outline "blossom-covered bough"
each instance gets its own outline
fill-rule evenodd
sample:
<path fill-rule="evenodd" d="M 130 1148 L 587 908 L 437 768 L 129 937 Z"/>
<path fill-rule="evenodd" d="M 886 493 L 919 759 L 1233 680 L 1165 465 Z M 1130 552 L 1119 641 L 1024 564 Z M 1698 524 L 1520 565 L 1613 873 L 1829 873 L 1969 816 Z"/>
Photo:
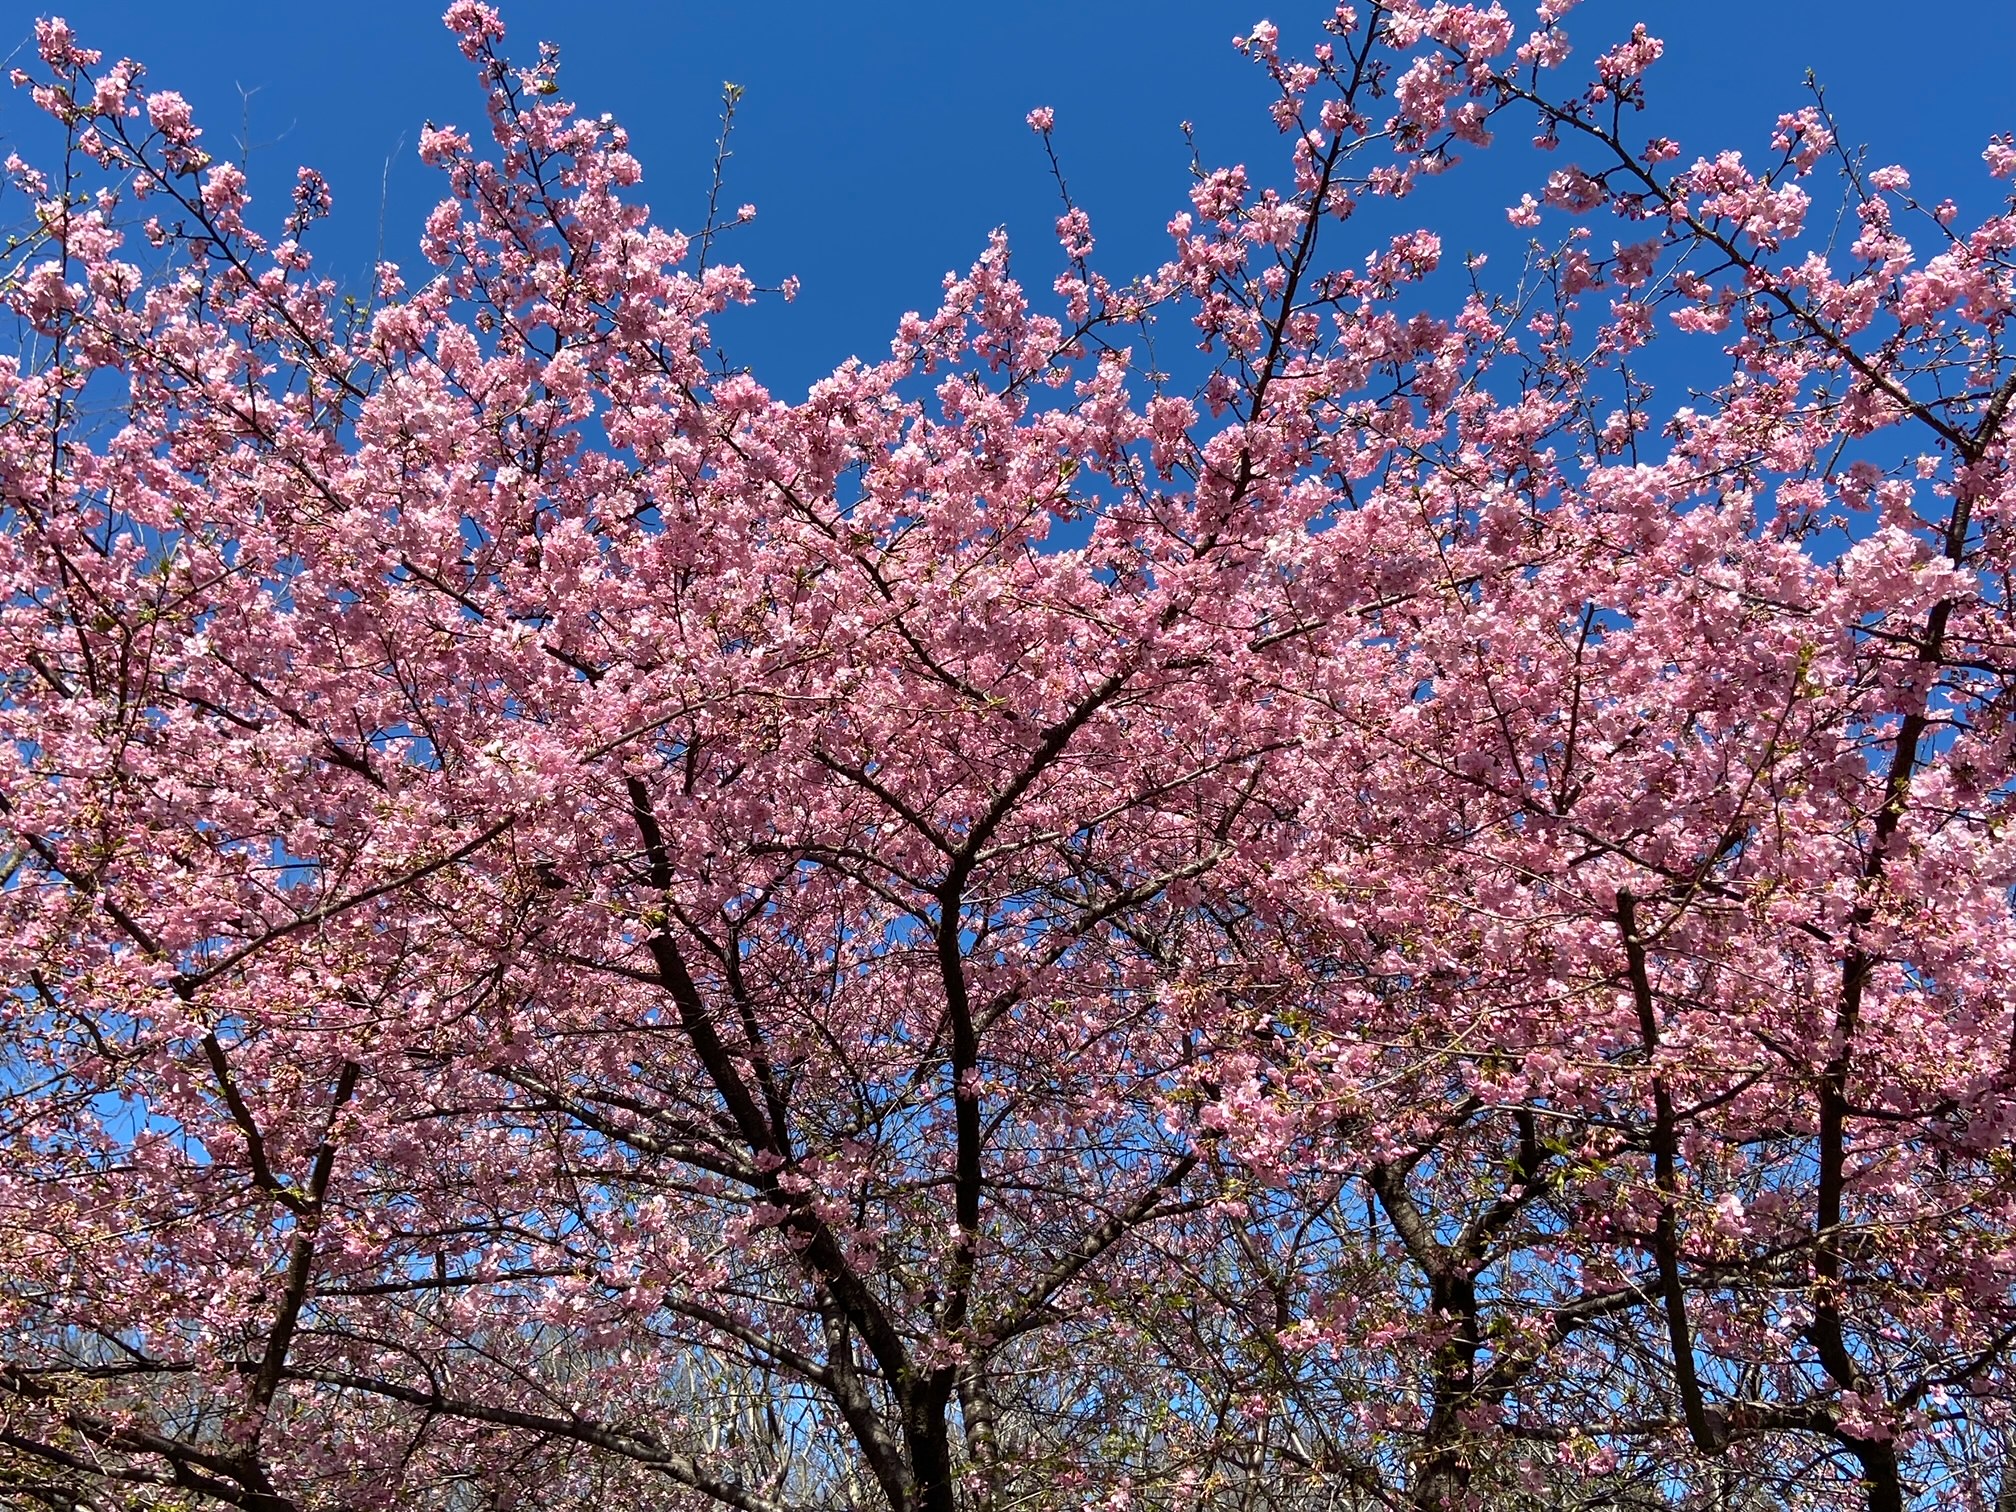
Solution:
<path fill-rule="evenodd" d="M 305 170 L 278 238 L 251 227 L 245 174 L 208 154 L 186 104 L 44 21 L 30 89 L 67 141 L 59 164 L 8 168 L 36 208 L 0 291 L 18 337 L 0 365 L 0 980 L 0 1502 L 56 1508 L 1124 1508 L 1911 1507 L 2008 1505 L 2016 1312 L 2016 1006 L 2012 976 L 2011 281 L 2016 215 L 1972 225 L 1841 149 L 1820 105 L 1782 116 L 1766 164 L 1631 135 L 1658 42 L 1639 29 L 1577 81 L 1554 0 L 1526 35 L 1496 6 L 1365 4 L 1311 23 L 1305 62 L 1264 23 L 1240 41 L 1273 83 L 1283 177 L 1201 168 L 1166 265 L 1127 282 L 1097 272 L 1089 217 L 1067 206 L 1052 294 L 1025 291 L 999 239 L 892 343 L 788 403 L 718 360 L 708 323 L 756 288 L 645 215 L 623 131 L 559 98 L 552 54 L 513 68 L 490 9 L 458 0 L 446 19 L 488 89 L 490 145 L 430 127 L 420 149 L 450 184 L 411 269 L 348 301 L 303 250 L 329 192 Z M 1504 288 L 1442 297 L 1431 232 L 1364 238 L 1418 183 L 1536 117 L 1561 166 L 1511 213 L 1553 237 Z M 1839 188 L 1853 244 L 1805 231 L 1810 202 Z M 1145 358 L 1187 324 L 1200 350 L 1170 377 Z"/>

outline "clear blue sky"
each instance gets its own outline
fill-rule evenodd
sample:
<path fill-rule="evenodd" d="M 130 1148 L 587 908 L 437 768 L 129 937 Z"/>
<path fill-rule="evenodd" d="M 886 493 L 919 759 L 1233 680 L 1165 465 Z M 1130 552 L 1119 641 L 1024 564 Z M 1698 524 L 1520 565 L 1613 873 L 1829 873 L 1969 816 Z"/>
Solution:
<path fill-rule="evenodd" d="M 502 0 L 510 51 L 529 58 L 542 37 L 562 46 L 564 93 L 589 114 L 610 111 L 630 127 L 656 218 L 690 228 L 701 221 L 722 80 L 745 85 L 726 197 L 761 210 L 723 249 L 768 284 L 799 274 L 802 298 L 738 317 L 722 331 L 731 352 L 786 398 L 851 352 L 880 354 L 901 311 L 932 304 L 943 271 L 969 263 L 995 224 L 1009 225 L 1030 282 L 1046 286 L 1057 261 L 1048 236 L 1056 204 L 1039 143 L 1022 122 L 1033 105 L 1055 105 L 1066 169 L 1101 238 L 1101 267 L 1117 276 L 1153 267 L 1165 254 L 1164 222 L 1184 202 L 1186 157 L 1177 124 L 1194 120 L 1208 160 L 1249 162 L 1264 179 L 1281 159 L 1258 73 L 1231 52 L 1229 38 L 1263 15 L 1282 25 L 1285 42 L 1311 38 L 1321 5 L 1164 0 L 858 1 L 851 5 L 703 0 Z M 377 244 L 381 172 L 392 154 L 385 255 L 415 268 L 417 225 L 441 183 L 412 153 L 422 119 L 480 127 L 483 107 L 474 76 L 436 20 L 444 0 L 270 1 L 75 0 L 61 5 L 7 7 L 0 52 L 25 39 L 34 9 L 58 9 L 90 45 L 146 62 L 150 85 L 190 96 L 214 153 L 236 156 L 248 89 L 252 179 L 260 208 L 279 215 L 297 162 L 320 167 L 335 187 L 337 216 L 316 231 L 323 264 L 353 279 L 368 267 Z M 1977 155 L 1989 131 L 2016 129 L 2016 5 L 1960 0 L 1878 5 L 1866 0 L 1587 1 L 1568 21 L 1584 56 L 1644 20 L 1669 43 L 1644 125 L 1678 137 L 1690 154 L 1725 146 L 1761 151 L 1776 112 L 1801 105 L 1807 68 L 1821 77 L 1850 140 L 1870 143 L 1873 162 L 1903 161 L 1932 198 L 1950 193 L 1972 212 L 1994 204 Z M 1430 186 L 1408 218 L 1442 229 L 1454 255 L 1471 244 L 1507 247 L 1501 209 L 1532 176 L 1495 152 Z M 27 101 L 0 90 L 0 137 L 34 157 Z"/>

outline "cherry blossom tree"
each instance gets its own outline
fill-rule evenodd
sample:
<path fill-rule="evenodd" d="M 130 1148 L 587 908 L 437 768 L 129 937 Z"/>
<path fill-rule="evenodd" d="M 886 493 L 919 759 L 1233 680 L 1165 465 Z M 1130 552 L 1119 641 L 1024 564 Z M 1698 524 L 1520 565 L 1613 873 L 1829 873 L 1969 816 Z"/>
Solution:
<path fill-rule="evenodd" d="M 429 127 L 419 148 L 448 184 L 410 267 L 349 298 L 307 252 L 330 193 L 304 168 L 283 221 L 260 230 L 245 172 L 211 155 L 186 103 L 47 20 L 23 85 L 64 134 L 60 163 L 6 165 L 35 210 L 0 289 L 18 338 L 0 365 L 0 873 L 0 1499 L 55 1508 L 949 1508 L 2006 1507 L 2016 1326 L 2016 961 L 2008 321 L 2016 205 L 1976 225 L 1842 148 L 1822 102 L 1780 115 L 1763 158 L 1633 133 L 1659 43 L 1641 27 L 1578 74 L 1556 0 L 1525 33 L 1498 6 L 1371 2 L 1238 41 L 1273 89 L 1280 176 L 1201 164 L 1163 266 L 1127 280 L 1100 272 L 1089 215 L 1066 199 L 1047 293 L 1018 282 L 999 236 L 890 345 L 786 401 L 722 358 L 711 327 L 760 291 L 746 271 L 649 218 L 623 129 L 560 98 L 553 52 L 513 65 L 488 6 L 456 0 L 445 20 L 486 91 L 488 135 Z M 1536 242 L 1518 277 L 1461 288 L 1402 200 L 1511 128 L 1559 154 L 1544 184 L 1499 186 Z"/>

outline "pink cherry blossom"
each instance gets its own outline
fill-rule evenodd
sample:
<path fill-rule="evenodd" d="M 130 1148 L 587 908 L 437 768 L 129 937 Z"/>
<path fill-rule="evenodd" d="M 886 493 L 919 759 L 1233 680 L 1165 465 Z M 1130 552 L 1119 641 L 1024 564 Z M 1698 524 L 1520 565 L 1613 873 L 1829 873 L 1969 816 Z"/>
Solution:
<path fill-rule="evenodd" d="M 1122 272 L 1067 195 L 1053 250 L 991 237 L 871 354 L 792 394 L 724 358 L 714 330 L 730 307 L 799 291 L 651 218 L 628 135 L 561 98 L 553 52 L 514 67 L 493 8 L 458 0 L 444 20 L 475 74 L 484 131 L 425 128 L 441 197 L 419 228 L 420 271 L 381 261 L 357 301 L 313 262 L 313 222 L 348 209 L 305 167 L 277 206 L 204 152 L 189 105 L 44 20 L 22 80 L 67 150 L 5 167 L 34 213 L 0 300 L 22 338 L 0 361 L 0 978 L 0 1485 L 26 1506 L 95 1507 L 803 1509 L 1758 1507 L 1903 1512 L 2006 1488 L 2016 1384 L 2016 917 L 2016 471 L 2016 214 L 1918 216 L 1904 169 L 1843 167 L 1844 213 L 1809 213 L 1836 128 L 1819 105 L 1713 125 L 1755 148 L 1620 135 L 1663 45 L 1640 26 L 1580 67 L 1552 0 L 1522 43 L 1505 6 L 1404 1 L 1255 25 L 1238 43 L 1280 137 L 1276 161 L 1200 162 L 1155 265 Z M 1451 171 L 1536 236 L 1511 273 L 1407 214 Z M 1559 153 L 1541 168 L 1487 154 L 1502 111 Z"/>

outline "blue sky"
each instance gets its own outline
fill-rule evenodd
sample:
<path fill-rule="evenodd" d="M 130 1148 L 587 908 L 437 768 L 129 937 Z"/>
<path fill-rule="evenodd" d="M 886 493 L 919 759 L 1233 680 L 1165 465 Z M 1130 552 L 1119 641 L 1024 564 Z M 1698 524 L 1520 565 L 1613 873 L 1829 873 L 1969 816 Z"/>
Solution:
<path fill-rule="evenodd" d="M 804 291 L 794 307 L 773 300 L 722 328 L 729 352 L 787 398 L 851 353 L 881 354 L 902 310 L 932 305 L 944 271 L 968 265 L 995 224 L 1011 228 L 1029 282 L 1046 286 L 1057 263 L 1049 229 L 1057 205 L 1040 144 L 1022 120 L 1033 105 L 1057 107 L 1058 142 L 1075 195 L 1092 212 L 1104 271 L 1123 278 L 1163 259 L 1165 220 L 1184 203 L 1187 158 L 1178 123 L 1193 120 L 1209 162 L 1247 161 L 1264 181 L 1281 159 L 1260 74 L 1233 54 L 1228 40 L 1263 15 L 1282 25 L 1285 42 L 1310 39 L 1322 6 L 1162 0 L 1020 0 L 996 5 L 867 0 L 851 5 L 675 0 L 502 0 L 510 51 L 529 58 L 541 38 L 561 45 L 563 91 L 587 113 L 612 112 L 631 129 L 656 218 L 689 228 L 702 220 L 722 80 L 743 84 L 726 202 L 754 201 L 761 213 L 722 248 L 766 284 L 797 273 Z M 380 182 L 392 157 L 384 232 L 385 255 L 417 268 L 417 226 L 441 187 L 412 151 L 422 119 L 479 127 L 483 108 L 474 76 L 436 20 L 443 0 L 361 0 L 349 5 L 76 0 L 60 8 L 88 44 L 147 63 L 151 88 L 178 88 L 193 100 L 213 152 L 231 157 L 247 120 L 257 203 L 277 216 L 298 162 L 321 168 L 335 188 L 337 216 L 315 232 L 323 265 L 352 278 L 366 270 L 378 245 Z M 1919 189 L 1985 212 L 1996 199 L 1977 156 L 1990 131 L 2016 129 L 2016 7 L 1977 0 L 1924 0 L 1918 4 L 1588 0 L 1568 21 L 1584 57 L 1644 20 L 1667 41 L 1644 127 L 1676 136 L 1687 150 L 1762 149 L 1777 112 L 1802 104 L 1805 70 L 1819 74 L 1849 138 L 1912 168 Z M 1450 252 L 1509 245 L 1501 208 L 1533 183 L 1532 167 L 1494 149 L 1410 201 L 1408 220 L 1442 229 Z M 26 100 L 0 99 L 0 138 L 36 157 Z M 28 37 L 25 7 L 15 36 L 0 35 L 0 51 Z"/>

